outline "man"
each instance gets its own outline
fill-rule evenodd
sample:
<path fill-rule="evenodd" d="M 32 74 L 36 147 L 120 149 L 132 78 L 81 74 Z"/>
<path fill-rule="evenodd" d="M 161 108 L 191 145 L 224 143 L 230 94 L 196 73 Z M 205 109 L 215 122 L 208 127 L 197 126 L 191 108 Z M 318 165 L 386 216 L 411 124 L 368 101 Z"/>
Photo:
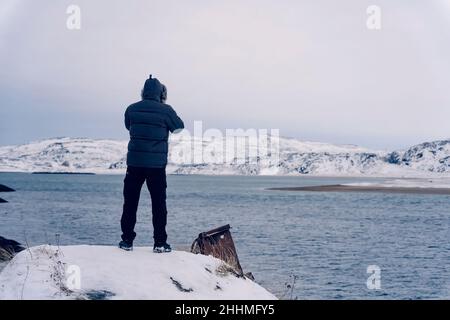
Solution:
<path fill-rule="evenodd" d="M 171 247 L 167 242 L 166 223 L 167 219 L 166 198 L 166 176 L 165 169 L 167 162 L 169 132 L 179 131 L 184 128 L 184 124 L 170 105 L 165 104 L 167 93 L 166 87 L 150 75 L 146 81 L 141 96 L 142 100 L 129 106 L 125 113 L 125 126 L 130 134 L 130 140 L 128 145 L 127 168 L 123 191 L 124 199 L 123 212 L 121 220 L 122 240 L 119 244 L 120 248 L 129 251 L 133 249 L 133 242 L 136 236 L 134 229 L 136 222 L 136 215 L 142 186 L 145 180 L 151 196 L 152 208 L 152 219 L 154 231 L 154 246 L 153 251 L 158 253 L 171 251 Z"/>

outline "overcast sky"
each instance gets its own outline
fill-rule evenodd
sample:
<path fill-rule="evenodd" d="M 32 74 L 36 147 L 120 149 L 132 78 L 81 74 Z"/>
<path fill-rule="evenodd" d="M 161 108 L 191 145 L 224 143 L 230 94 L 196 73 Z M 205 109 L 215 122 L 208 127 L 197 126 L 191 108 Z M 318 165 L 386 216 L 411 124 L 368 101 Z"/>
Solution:
<path fill-rule="evenodd" d="M 169 102 L 184 119 L 188 128 L 192 128 L 194 120 L 203 120 L 205 128 L 279 128 L 282 135 L 307 140 L 355 144 L 381 149 L 399 148 L 425 141 L 450 137 L 450 0 L 379 0 L 241 1 L 171 1 L 27 0 L 1 0 L 0 5 L 0 145 L 23 143 L 44 138 L 61 136 L 126 139 L 128 134 L 123 127 L 123 111 L 131 103 L 137 101 L 145 78 L 152 73 L 168 86 Z M 81 30 L 69 30 L 66 26 L 66 9 L 71 3 L 81 7 Z M 366 8 L 373 3 L 381 8 L 381 30 L 368 30 Z"/>

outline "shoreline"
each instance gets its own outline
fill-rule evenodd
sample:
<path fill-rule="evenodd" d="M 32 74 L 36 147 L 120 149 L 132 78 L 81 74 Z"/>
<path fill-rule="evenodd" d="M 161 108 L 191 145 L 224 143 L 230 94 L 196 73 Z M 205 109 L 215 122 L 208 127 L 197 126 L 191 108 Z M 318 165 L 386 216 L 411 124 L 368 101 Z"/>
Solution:
<path fill-rule="evenodd" d="M 397 179 L 406 180 L 443 179 L 450 179 L 450 174 L 442 175 L 419 175 L 415 176 L 393 175 L 345 175 L 311 174 L 282 174 L 278 175 L 264 174 L 254 174 L 247 175 L 243 174 L 219 173 L 203 173 L 199 172 L 193 173 L 176 173 L 166 169 L 166 175 L 183 176 L 229 176 L 236 177 L 234 176 L 244 177 L 284 177 L 306 179 L 310 178 L 333 179 Z M 0 170 L 0 174 L 71 174 L 94 175 L 121 175 L 126 173 L 126 168 L 119 169 L 108 169 L 96 171 L 52 171 L 4 171 Z"/>
<path fill-rule="evenodd" d="M 292 187 L 284 187 L 268 188 L 265 190 L 278 191 L 295 191 L 318 192 L 368 192 L 387 193 L 410 194 L 420 194 L 443 195 L 450 195 L 450 188 L 444 188 L 410 187 L 392 187 L 370 186 L 361 186 L 339 185 L 320 185 L 318 186 Z"/>
<path fill-rule="evenodd" d="M 57 175 L 96 175 L 96 173 L 90 172 L 57 172 L 59 171 L 51 172 L 39 171 L 37 172 L 31 172 L 31 174 L 40 175 L 50 175 L 48 174 Z"/>

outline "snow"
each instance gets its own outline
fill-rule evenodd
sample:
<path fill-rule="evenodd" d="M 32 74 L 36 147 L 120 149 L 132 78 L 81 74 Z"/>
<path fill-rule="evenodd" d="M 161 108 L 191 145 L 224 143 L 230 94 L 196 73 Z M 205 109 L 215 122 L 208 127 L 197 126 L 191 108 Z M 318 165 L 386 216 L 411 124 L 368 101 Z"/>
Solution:
<path fill-rule="evenodd" d="M 121 141 L 97 139 L 77 138 L 54 138 L 17 146 L 12 146 L 0 147 L 0 171 L 21 172 L 33 172 L 37 171 L 60 172 L 89 172 L 102 173 L 113 172 L 116 170 L 110 168 L 114 161 L 122 159 L 127 148 L 127 142 Z"/>
<path fill-rule="evenodd" d="M 28 249 L 15 256 L 0 273 L 0 299 L 86 299 L 100 297 L 111 299 L 273 299 L 277 298 L 250 279 L 239 277 L 227 272 L 223 262 L 210 256 L 198 255 L 181 251 L 161 254 L 153 253 L 151 248 L 143 247 L 134 248 L 133 252 L 127 252 L 111 246 L 55 246 L 43 245 Z"/>
<path fill-rule="evenodd" d="M 425 178 L 450 177 L 450 140 L 428 142 L 413 146 L 405 150 L 388 152 L 368 149 L 352 145 L 337 145 L 318 142 L 302 141 L 298 139 L 279 137 L 279 159 L 275 162 L 269 157 L 257 153 L 258 143 L 251 139 L 246 141 L 227 137 L 221 139 L 193 137 L 181 135 L 171 135 L 169 147 L 169 162 L 167 168 L 169 174 L 248 175 L 307 175 L 330 176 L 367 176 L 409 178 Z M 127 141 L 80 138 L 53 138 L 23 145 L 0 147 L 0 172 L 88 172 L 100 174 L 123 174 L 126 166 Z M 237 151 L 232 158 L 226 151 L 228 146 L 235 146 Z M 271 145 L 266 148 L 269 153 L 276 153 L 277 149 Z"/>
<path fill-rule="evenodd" d="M 369 149 L 353 145 L 335 145 L 321 142 L 303 141 L 293 138 L 288 138 L 282 137 L 280 141 L 283 147 L 282 149 L 286 152 L 309 153 L 327 153 L 331 154 L 348 153 L 354 153 L 375 152 Z"/>

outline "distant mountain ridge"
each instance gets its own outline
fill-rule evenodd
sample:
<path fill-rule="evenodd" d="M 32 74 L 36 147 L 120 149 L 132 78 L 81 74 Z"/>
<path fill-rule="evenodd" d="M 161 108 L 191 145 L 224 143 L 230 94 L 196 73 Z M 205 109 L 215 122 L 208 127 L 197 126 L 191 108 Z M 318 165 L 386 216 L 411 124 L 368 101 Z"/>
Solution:
<path fill-rule="evenodd" d="M 406 176 L 450 175 L 450 139 L 422 143 L 401 151 L 375 151 L 352 145 L 338 145 L 316 142 L 307 142 L 291 138 L 280 138 L 279 149 L 279 161 L 275 163 L 262 156 L 252 155 L 245 160 L 234 158 L 224 161 L 223 145 L 230 142 L 225 137 L 223 141 L 211 139 L 207 140 L 179 138 L 174 135 L 171 139 L 169 161 L 167 172 L 177 174 L 223 174 L 246 175 L 295 175 L 362 176 Z M 0 147 L 0 172 L 80 172 L 109 173 L 122 173 L 126 166 L 127 141 L 81 138 L 53 138 L 22 145 Z M 196 161 L 171 161 L 180 154 L 187 154 L 193 159 L 199 145 L 210 152 L 204 160 Z M 256 148 L 257 146 L 249 144 L 247 148 Z M 236 147 L 243 148 L 243 144 Z"/>

